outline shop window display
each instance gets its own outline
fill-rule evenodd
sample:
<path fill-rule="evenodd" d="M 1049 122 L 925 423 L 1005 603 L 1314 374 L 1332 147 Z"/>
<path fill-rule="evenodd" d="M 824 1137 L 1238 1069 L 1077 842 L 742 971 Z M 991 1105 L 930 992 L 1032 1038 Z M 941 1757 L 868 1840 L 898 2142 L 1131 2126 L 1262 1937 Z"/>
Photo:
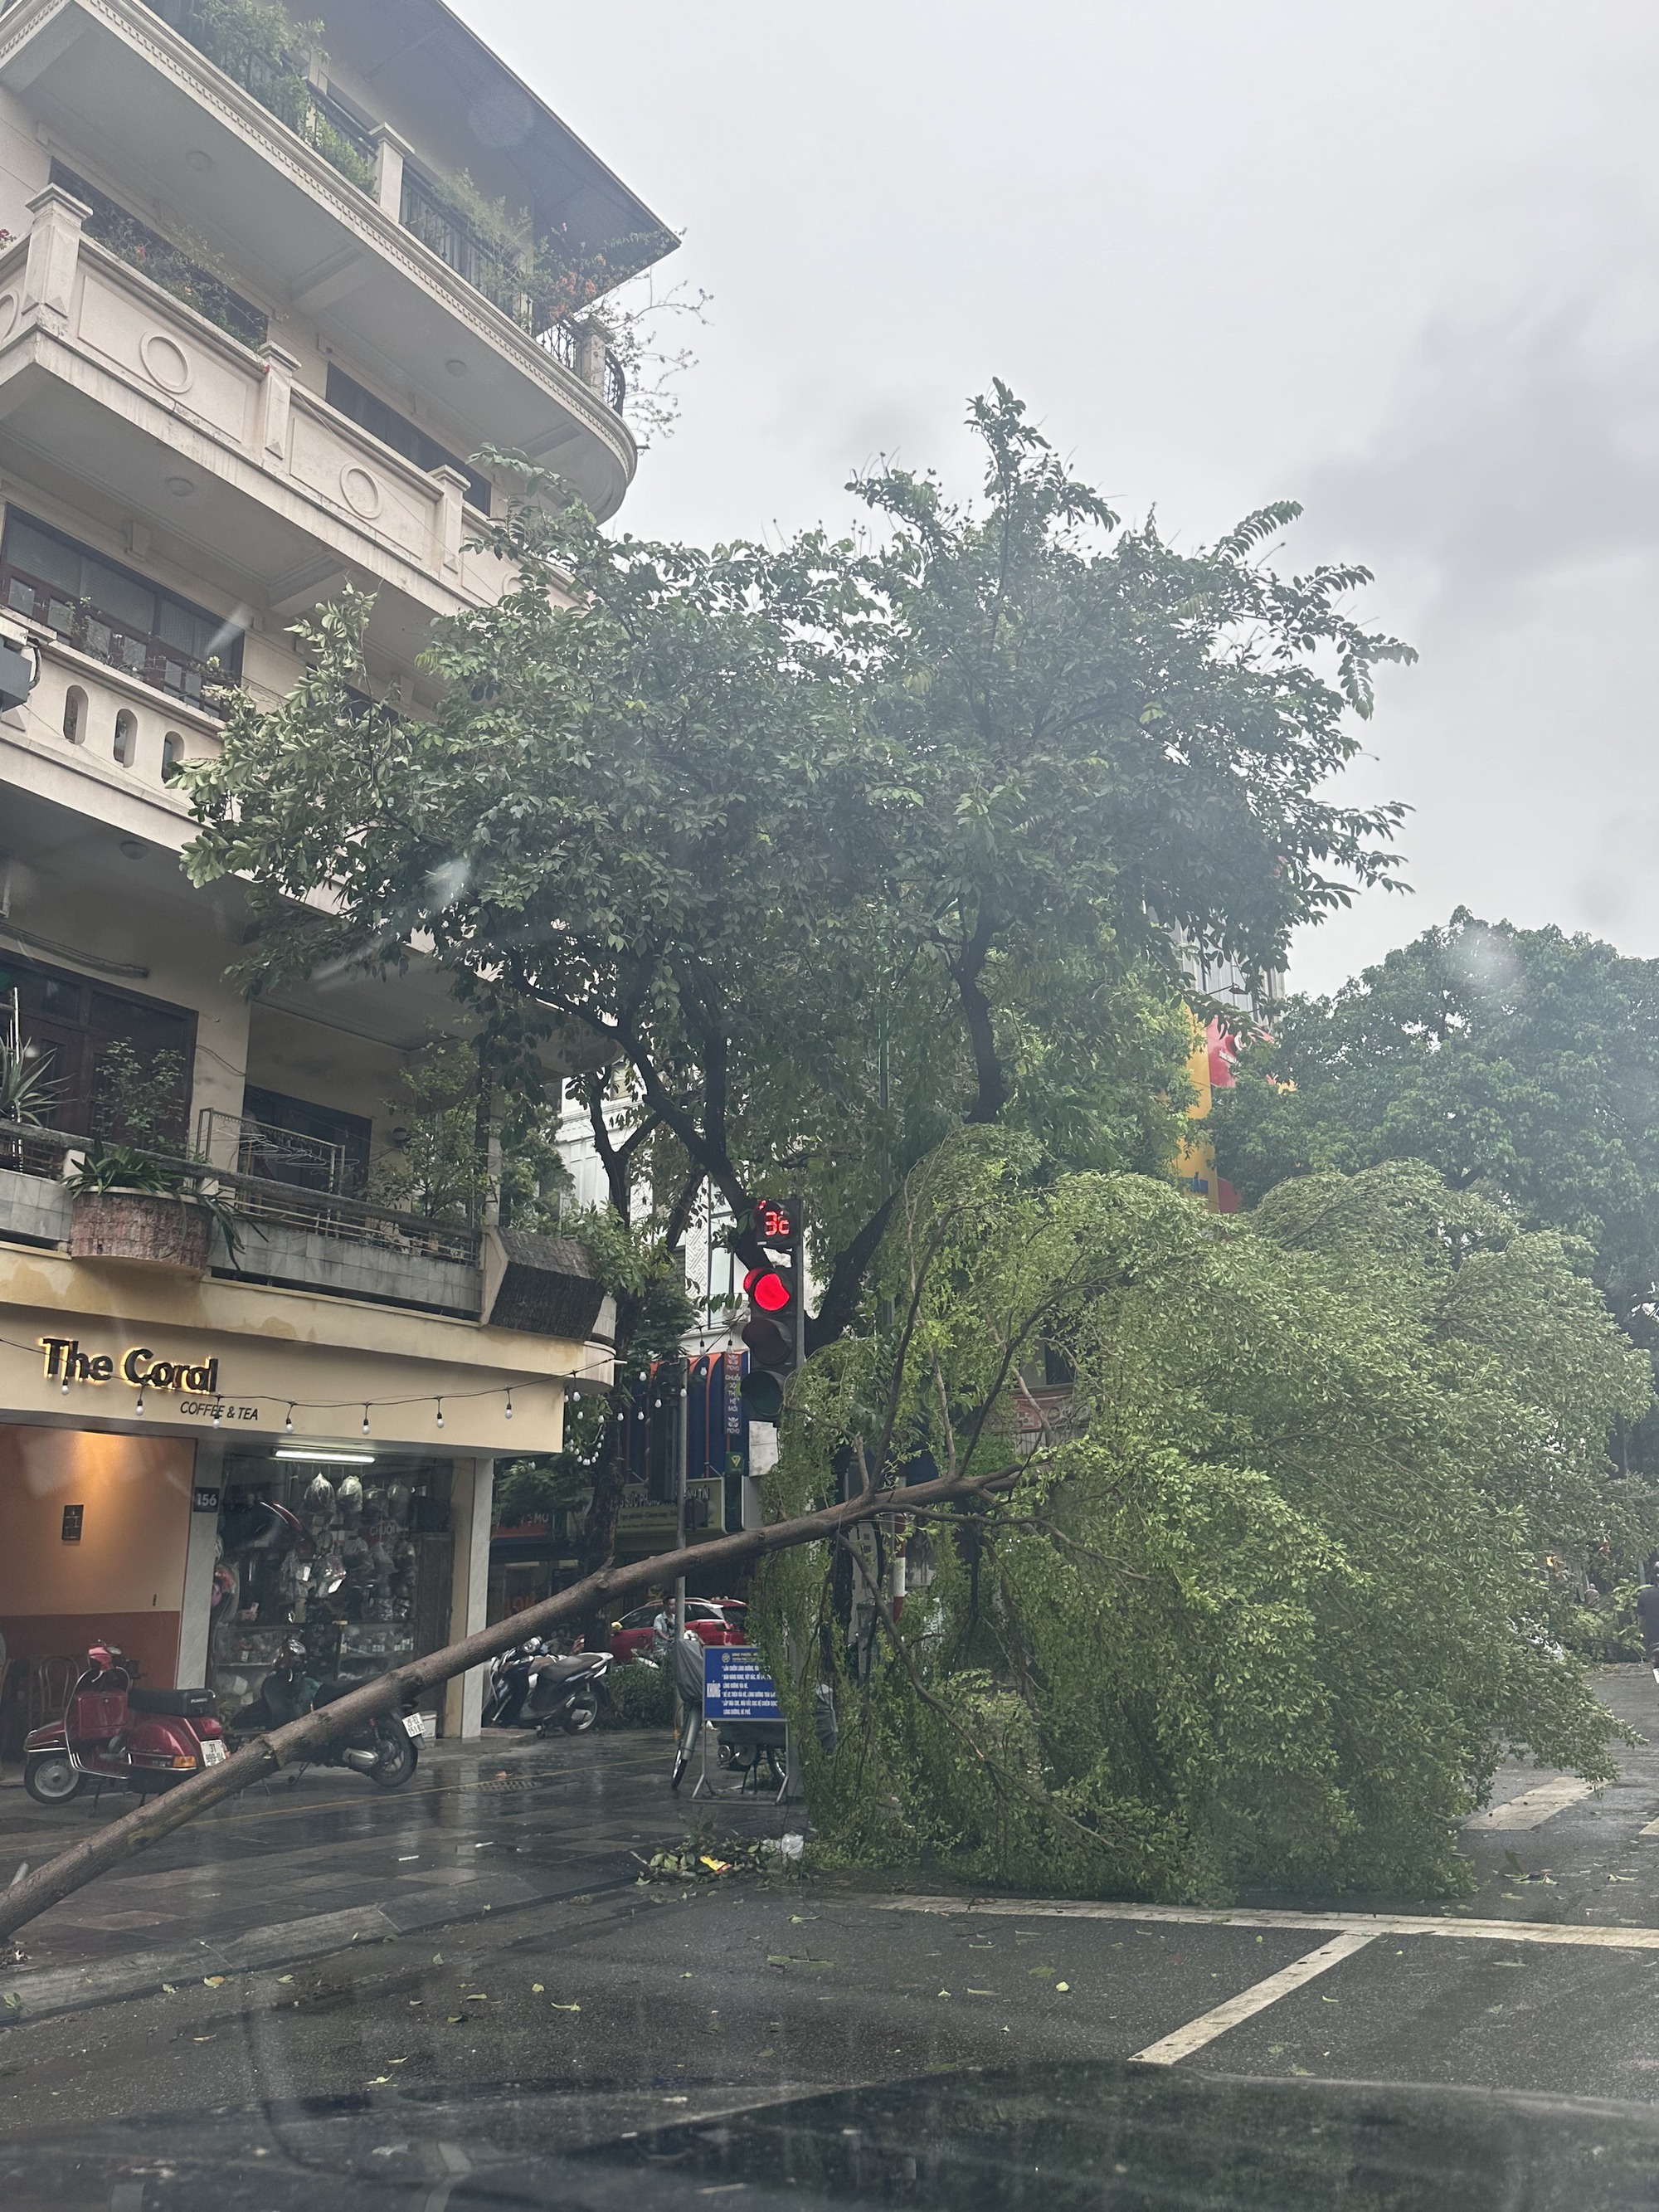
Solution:
<path fill-rule="evenodd" d="M 227 1458 L 223 1474 L 210 1650 L 210 1683 L 228 1716 L 256 1696 L 286 1637 L 297 1630 L 306 1646 L 308 1671 L 320 1680 L 362 1683 L 448 1640 L 451 1470 L 447 1462 L 387 1457 L 357 1465 L 340 1460 L 279 1461 L 270 1455 L 239 1455 Z"/>

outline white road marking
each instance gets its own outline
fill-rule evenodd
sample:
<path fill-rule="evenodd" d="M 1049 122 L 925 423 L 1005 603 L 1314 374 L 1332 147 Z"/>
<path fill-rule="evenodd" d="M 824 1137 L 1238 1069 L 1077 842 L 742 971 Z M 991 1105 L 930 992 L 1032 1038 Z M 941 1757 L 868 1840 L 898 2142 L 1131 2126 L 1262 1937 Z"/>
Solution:
<path fill-rule="evenodd" d="M 1641 1828 L 1638 1834 L 1642 1837 L 1659 1837 L 1659 1819 L 1656 1819 Z"/>
<path fill-rule="evenodd" d="M 1416 1936 L 1547 1945 L 1580 1946 L 1640 1951 L 1659 1951 L 1659 1926 L 1617 1926 L 1498 1919 L 1477 1920 L 1450 1913 L 1443 1917 L 1192 1908 L 1088 1900 L 906 1896 L 881 1899 L 882 1909 L 976 1917 L 1101 1919 L 1132 1923 L 1360 1933 L 1370 1936 Z"/>
<path fill-rule="evenodd" d="M 1373 1933 L 1350 1931 L 1339 1935 L 1235 1996 L 1133 2055 L 1135 2060 L 1152 2064 L 1171 2065 L 1299 1988 L 1376 1940 Z"/>
<path fill-rule="evenodd" d="M 1477 1813 L 1462 1821 L 1464 1830 L 1469 1832 L 1515 1832 L 1534 1828 L 1591 1793 L 1598 1786 L 1574 1777 L 1564 1777 L 1536 1785 L 1503 1804 Z"/>

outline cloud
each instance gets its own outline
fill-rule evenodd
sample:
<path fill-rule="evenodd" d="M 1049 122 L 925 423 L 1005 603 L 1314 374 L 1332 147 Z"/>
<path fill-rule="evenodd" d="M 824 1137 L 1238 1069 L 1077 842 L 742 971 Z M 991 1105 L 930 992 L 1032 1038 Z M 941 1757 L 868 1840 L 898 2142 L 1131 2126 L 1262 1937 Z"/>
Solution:
<path fill-rule="evenodd" d="M 1659 225 L 1626 203 L 1613 222 L 1600 194 L 1584 192 L 1574 205 L 1553 201 L 1550 224 L 1528 236 L 1526 254 L 1480 262 L 1465 254 L 1437 308 L 1421 324 L 1371 435 L 1356 450 L 1315 471 L 1306 501 L 1321 534 L 1357 544 L 1418 602 L 1418 620 L 1449 636 L 1513 621 L 1532 587 L 1571 571 L 1659 554 Z"/>

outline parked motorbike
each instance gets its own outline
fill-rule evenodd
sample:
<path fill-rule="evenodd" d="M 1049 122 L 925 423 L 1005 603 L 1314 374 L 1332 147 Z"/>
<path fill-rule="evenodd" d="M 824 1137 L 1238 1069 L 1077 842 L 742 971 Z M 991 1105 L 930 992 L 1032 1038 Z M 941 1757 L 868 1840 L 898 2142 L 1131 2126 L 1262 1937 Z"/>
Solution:
<path fill-rule="evenodd" d="M 532 1638 L 523 1644 L 497 1656 L 491 1664 L 482 1706 L 482 1725 L 506 1727 L 522 1725 L 522 1714 L 534 1668 L 548 1652 L 548 1647 L 540 1638 Z"/>
<path fill-rule="evenodd" d="M 591 1730 L 610 1697 L 606 1677 L 613 1662 L 610 1651 L 579 1652 L 567 1657 L 555 1653 L 539 1638 L 532 1638 L 493 1661 L 483 1711 L 484 1726 L 534 1726 L 540 1735 L 556 1725 L 572 1735 Z"/>
<path fill-rule="evenodd" d="M 420 1717 L 410 1710 L 400 1715 L 380 1714 L 316 1749 L 303 1764 L 342 1766 L 363 1774 L 382 1789 L 395 1789 L 408 1782 L 417 1769 L 419 1744 L 425 1732 Z M 356 1682 L 320 1682 L 306 1673 L 307 1648 L 297 1636 L 284 1639 L 276 1662 L 267 1674 L 258 1695 L 235 1714 L 229 1727 L 233 1742 L 238 1744 L 264 1730 L 284 1725 L 364 1686 Z"/>
<path fill-rule="evenodd" d="M 30 1796 L 44 1805 L 61 1804 L 76 1797 L 88 1779 L 116 1781 L 141 1792 L 167 1788 L 228 1756 L 213 1694 L 204 1688 L 145 1690 L 135 1685 L 139 1668 L 111 1644 L 96 1644 L 88 1650 L 86 1667 L 70 1691 L 64 1718 L 28 1734 L 25 1742 L 25 1785 Z"/>

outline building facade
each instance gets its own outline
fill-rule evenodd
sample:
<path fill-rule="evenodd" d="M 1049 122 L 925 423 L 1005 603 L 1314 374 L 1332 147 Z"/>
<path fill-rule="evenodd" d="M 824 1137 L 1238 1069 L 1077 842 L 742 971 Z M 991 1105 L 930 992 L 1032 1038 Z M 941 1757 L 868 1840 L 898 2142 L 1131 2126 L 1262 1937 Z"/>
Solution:
<path fill-rule="evenodd" d="M 507 578 L 468 541 L 505 489 L 474 457 L 491 447 L 556 468 L 603 518 L 620 505 L 636 463 L 619 371 L 600 331 L 545 318 L 529 271 L 539 240 L 586 266 L 636 259 L 664 235 L 652 214 L 436 0 L 341 0 L 323 9 L 325 55 L 258 0 L 199 10 L 188 0 L 14 0 L 0 12 L 0 633 L 38 673 L 27 701 L 0 712 L 0 1029 L 14 1067 L 37 1078 L 31 1108 L 0 1127 L 0 1746 L 51 1705 L 64 1668 L 94 1635 L 113 1637 L 155 1685 L 211 1682 L 228 1710 L 254 1691 L 282 1631 L 298 1625 L 329 1672 L 366 1676 L 483 1622 L 495 1456 L 558 1448 L 566 1392 L 610 1379 L 599 1294 L 574 1249 L 468 1218 L 426 1219 L 387 1200 L 401 1073 L 457 1020 L 441 978 L 418 962 L 391 981 L 339 973 L 248 1000 L 231 975 L 250 926 L 238 885 L 190 886 L 179 858 L 191 833 L 176 769 L 218 744 L 214 684 L 232 678 L 274 704 L 301 668 L 289 624 L 350 582 L 375 593 L 365 680 L 418 714 L 431 697 L 415 661 L 434 621 L 499 593 Z M 150 1152 L 212 1163 L 198 1196 L 76 1191 L 76 1164 L 135 1130 Z M 476 1723 L 477 1685 L 450 1686 L 443 1725 Z"/>

